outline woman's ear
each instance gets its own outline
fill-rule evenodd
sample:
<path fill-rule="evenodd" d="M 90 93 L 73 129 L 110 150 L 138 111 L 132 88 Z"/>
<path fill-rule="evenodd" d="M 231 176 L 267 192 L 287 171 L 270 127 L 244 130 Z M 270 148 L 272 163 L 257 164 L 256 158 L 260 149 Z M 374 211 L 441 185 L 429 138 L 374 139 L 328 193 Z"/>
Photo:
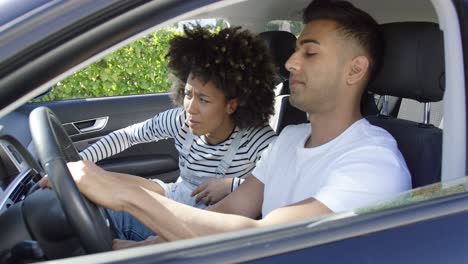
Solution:
<path fill-rule="evenodd" d="M 231 115 L 232 114 L 236 111 L 239 104 L 239 100 L 238 98 L 228 99 L 226 106 L 226 110 L 225 108 L 227 114 Z"/>
<path fill-rule="evenodd" d="M 357 83 L 362 81 L 367 75 L 367 73 L 369 69 L 369 61 L 367 57 L 363 56 L 359 56 L 355 58 L 354 58 L 351 63 L 351 67 L 349 73 L 347 77 L 347 81 L 346 81 L 348 85 L 354 85 Z"/>

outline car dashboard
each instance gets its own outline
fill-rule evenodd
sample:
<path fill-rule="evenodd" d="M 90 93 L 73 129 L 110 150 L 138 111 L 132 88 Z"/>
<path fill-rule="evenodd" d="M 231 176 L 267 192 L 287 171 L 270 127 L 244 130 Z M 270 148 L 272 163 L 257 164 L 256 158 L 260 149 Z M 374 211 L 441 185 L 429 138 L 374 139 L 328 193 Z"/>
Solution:
<path fill-rule="evenodd" d="M 29 130 L 27 115 L 19 112 L 14 112 L 0 120 L 0 210 L 0 214 L 13 205 L 23 200 L 29 194 L 38 188 L 38 183 L 44 173 L 36 160 L 33 156 L 35 152 Z"/>

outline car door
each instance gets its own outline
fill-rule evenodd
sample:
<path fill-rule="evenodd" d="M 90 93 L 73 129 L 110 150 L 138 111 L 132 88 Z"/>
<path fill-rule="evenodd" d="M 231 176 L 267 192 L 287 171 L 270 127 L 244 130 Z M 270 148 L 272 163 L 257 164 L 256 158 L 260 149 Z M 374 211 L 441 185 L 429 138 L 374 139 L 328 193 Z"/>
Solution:
<path fill-rule="evenodd" d="M 173 107 L 168 93 L 106 97 L 87 99 L 80 99 L 35 103 L 31 103 L 24 106 L 21 111 L 27 114 L 35 108 L 41 106 L 46 106 L 53 110 L 61 121 L 63 126 L 79 151 L 84 149 L 111 132 L 148 119 L 157 114 Z M 114 156 L 96 163 L 107 170 L 141 176 L 148 178 L 158 178 L 167 182 L 176 180 L 178 176 L 178 154 L 172 139 L 136 145 Z"/>

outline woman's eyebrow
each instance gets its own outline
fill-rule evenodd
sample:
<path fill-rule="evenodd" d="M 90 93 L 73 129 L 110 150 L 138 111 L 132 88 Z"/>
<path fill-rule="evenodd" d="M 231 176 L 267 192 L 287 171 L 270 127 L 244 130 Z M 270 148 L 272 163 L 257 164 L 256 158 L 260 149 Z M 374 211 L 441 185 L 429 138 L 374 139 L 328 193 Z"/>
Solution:
<path fill-rule="evenodd" d="M 196 89 L 192 89 L 194 88 L 188 89 L 186 87 L 185 92 L 190 92 L 194 91 L 193 92 L 196 96 L 201 97 L 212 98 L 209 95 L 199 91 Z"/>

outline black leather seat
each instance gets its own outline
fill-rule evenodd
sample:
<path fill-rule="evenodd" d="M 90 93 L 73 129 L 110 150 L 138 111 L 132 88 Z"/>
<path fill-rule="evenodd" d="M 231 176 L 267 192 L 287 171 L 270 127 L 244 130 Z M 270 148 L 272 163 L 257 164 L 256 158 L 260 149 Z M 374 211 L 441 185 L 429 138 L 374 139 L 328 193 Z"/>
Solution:
<path fill-rule="evenodd" d="M 369 90 L 381 95 L 388 95 L 413 99 L 423 103 L 440 101 L 443 97 L 444 87 L 444 67 L 443 36 L 437 24 L 422 22 L 403 22 L 382 25 L 386 45 L 383 69 L 369 86 Z M 442 130 L 433 126 L 386 116 L 371 116 L 367 118 L 370 123 L 385 129 L 395 138 L 411 172 L 413 188 L 433 183 L 440 181 L 442 149 Z"/>
<path fill-rule="evenodd" d="M 289 73 L 285 67 L 285 63 L 294 52 L 296 43 L 296 38 L 292 33 L 284 31 L 269 31 L 260 33 L 259 36 L 263 38 L 266 42 L 274 61 L 279 77 L 277 84 L 281 87 L 275 99 L 275 113 L 270 123 L 273 129 L 274 129 L 278 135 L 284 127 L 291 124 L 298 124 L 307 122 L 307 114 L 289 104 Z"/>
<path fill-rule="evenodd" d="M 267 45 L 274 60 L 275 66 L 280 79 L 278 80 L 277 84 L 283 83 L 283 85 L 280 92 L 278 94 L 280 95 L 285 94 L 289 94 L 289 85 L 288 81 L 289 77 L 289 73 L 284 66 L 286 62 L 289 58 L 295 51 L 296 39 L 295 35 L 289 32 L 283 31 L 267 31 L 259 34 L 260 37 L 264 39 Z"/>

